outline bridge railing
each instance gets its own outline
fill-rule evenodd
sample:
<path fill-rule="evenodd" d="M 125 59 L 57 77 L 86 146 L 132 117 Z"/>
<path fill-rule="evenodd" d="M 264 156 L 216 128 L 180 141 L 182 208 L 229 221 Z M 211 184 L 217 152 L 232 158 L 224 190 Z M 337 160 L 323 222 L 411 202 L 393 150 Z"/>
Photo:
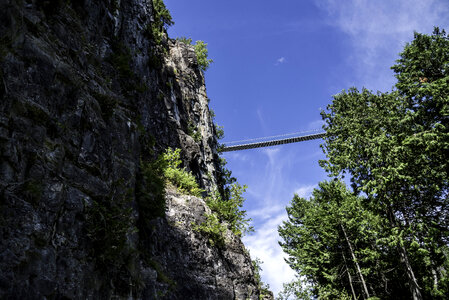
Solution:
<path fill-rule="evenodd" d="M 260 142 L 246 143 L 234 145 L 231 145 L 231 143 L 225 144 L 221 152 L 227 152 L 243 150 L 250 149 L 265 147 L 294 143 L 310 140 L 319 139 L 323 138 L 325 136 L 325 132 L 317 133 L 286 138 L 277 139 L 265 141 Z"/>

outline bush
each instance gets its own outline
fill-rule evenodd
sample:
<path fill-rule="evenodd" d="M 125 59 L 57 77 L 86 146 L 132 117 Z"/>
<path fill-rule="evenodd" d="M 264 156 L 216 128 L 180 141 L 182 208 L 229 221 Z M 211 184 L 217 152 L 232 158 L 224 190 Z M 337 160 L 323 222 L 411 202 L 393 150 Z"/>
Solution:
<path fill-rule="evenodd" d="M 201 141 L 202 137 L 200 130 L 197 128 L 191 123 L 189 123 L 187 129 L 187 134 L 193 138 L 195 142 L 199 143 Z"/>
<path fill-rule="evenodd" d="M 188 45 L 192 45 L 192 39 L 190 38 L 183 37 L 180 37 L 176 38 L 176 40 Z"/>
<path fill-rule="evenodd" d="M 224 247 L 226 242 L 225 236 L 226 228 L 220 221 L 218 217 L 215 213 L 210 214 L 206 214 L 206 220 L 199 225 L 193 224 L 193 230 L 205 234 L 208 238 L 209 243 L 213 246 Z"/>
<path fill-rule="evenodd" d="M 154 21 L 145 29 L 153 38 L 156 45 L 160 45 L 162 41 L 162 37 L 164 33 L 165 33 L 169 26 L 173 25 L 174 23 L 170 14 L 163 1 L 164 0 L 153 0 L 154 17 Z"/>
<path fill-rule="evenodd" d="M 243 206 L 244 199 L 241 195 L 246 189 L 246 187 L 236 183 L 230 186 L 231 197 L 227 200 L 224 201 L 217 190 L 214 194 L 205 201 L 213 212 L 210 214 L 206 214 L 206 220 L 198 225 L 194 225 L 193 230 L 201 232 L 209 238 L 209 243 L 213 246 L 224 247 L 226 240 L 225 235 L 227 226 L 224 223 L 228 224 L 229 228 L 235 235 L 240 236 L 250 232 L 254 231 L 253 227 L 249 226 L 250 219 L 246 219 L 246 211 L 239 209 Z"/>
<path fill-rule="evenodd" d="M 246 211 L 241 209 L 245 200 L 241 195 L 246 191 L 247 185 L 242 186 L 237 182 L 230 185 L 230 198 L 224 201 L 217 190 L 206 202 L 211 209 L 216 213 L 220 220 L 228 223 L 231 231 L 236 235 L 241 236 L 247 233 L 255 231 L 253 227 L 249 226 L 250 218 L 246 218 Z"/>
<path fill-rule="evenodd" d="M 199 197 L 203 191 L 198 186 L 193 175 L 185 170 L 185 168 L 182 169 L 178 166 L 181 164 L 180 155 L 180 149 L 173 150 L 169 148 L 155 160 L 151 161 L 141 161 L 140 166 L 140 174 L 137 181 L 137 190 L 136 192 L 140 215 L 139 220 L 139 229 L 144 232 L 149 228 L 148 221 L 165 215 L 166 208 L 165 191 L 167 184 L 170 184 L 177 188 L 178 192 L 185 194 L 193 195 Z"/>
<path fill-rule="evenodd" d="M 180 158 L 180 149 L 173 150 L 169 147 L 162 156 L 162 160 L 166 163 L 166 167 L 164 170 L 164 176 L 168 183 L 170 183 L 175 186 L 180 193 L 187 194 L 199 197 L 204 190 L 200 189 L 193 174 L 189 172 L 184 168 L 179 167 L 182 162 Z"/>
<path fill-rule="evenodd" d="M 197 61 L 199 66 L 201 70 L 205 71 L 207 70 L 209 66 L 213 61 L 212 59 L 208 59 L 208 55 L 207 44 L 200 40 L 195 43 L 194 47 L 197 58 Z"/>
<path fill-rule="evenodd" d="M 263 283 L 261 277 L 260 272 L 262 271 L 261 264 L 263 263 L 260 259 L 256 257 L 256 259 L 251 261 L 253 262 L 252 263 L 254 271 L 254 277 L 257 283 L 260 292 L 259 299 L 265 299 L 266 296 L 272 296 L 272 294 L 269 289 L 270 288 L 269 284 Z"/>
<path fill-rule="evenodd" d="M 194 45 L 192 43 L 192 39 L 190 38 L 182 37 L 178 37 L 177 40 L 185 44 L 194 46 L 195 53 L 197 57 L 197 62 L 201 70 L 205 71 L 207 70 L 209 66 L 213 61 L 212 59 L 208 59 L 208 55 L 207 44 L 203 41 L 200 40 L 196 41 Z"/>
<path fill-rule="evenodd" d="M 224 131 L 223 126 L 219 126 L 221 125 L 214 124 L 215 131 L 217 139 L 220 139 L 224 138 Z"/>
<path fill-rule="evenodd" d="M 170 26 L 174 25 L 174 22 L 169 11 L 166 7 L 163 1 L 164 0 L 153 0 L 154 16 L 154 22 L 160 27 L 166 29 Z"/>

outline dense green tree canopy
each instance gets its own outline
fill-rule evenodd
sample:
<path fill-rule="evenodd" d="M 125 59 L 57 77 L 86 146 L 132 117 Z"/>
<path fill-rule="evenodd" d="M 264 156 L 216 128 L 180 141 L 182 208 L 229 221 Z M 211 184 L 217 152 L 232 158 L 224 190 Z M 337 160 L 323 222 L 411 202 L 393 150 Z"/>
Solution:
<path fill-rule="evenodd" d="M 289 264 L 310 283 L 314 294 L 325 298 L 323 292 L 341 293 L 353 298 L 367 298 L 375 296 L 385 299 L 443 299 L 449 292 L 447 269 L 448 265 L 449 211 L 448 187 L 449 133 L 449 38 L 445 32 L 436 28 L 431 36 L 415 33 L 414 41 L 406 45 L 397 62 L 393 67 L 398 81 L 394 90 L 388 93 L 374 93 L 365 89 L 361 91 L 353 88 L 336 95 L 326 111 L 322 112 L 326 133 L 323 149 L 327 157 L 321 164 L 333 178 L 348 176 L 351 181 L 352 191 L 347 190 L 340 182 L 322 183 L 309 201 L 295 196 L 288 210 L 289 220 L 279 229 L 284 241 L 281 245 L 289 255 Z"/>

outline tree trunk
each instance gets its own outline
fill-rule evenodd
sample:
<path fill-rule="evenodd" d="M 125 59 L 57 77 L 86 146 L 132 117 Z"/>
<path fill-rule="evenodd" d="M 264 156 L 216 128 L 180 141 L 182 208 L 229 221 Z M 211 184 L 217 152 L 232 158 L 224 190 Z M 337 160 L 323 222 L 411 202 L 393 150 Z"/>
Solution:
<path fill-rule="evenodd" d="M 410 291 L 411 291 L 413 300 L 423 300 L 418 283 L 413 271 L 412 267 L 408 258 L 407 252 L 405 248 L 398 239 L 398 251 L 402 262 L 403 262 L 407 277 Z M 394 228 L 400 228 L 397 226 L 395 216 L 390 206 L 388 209 L 388 213 L 390 221 L 390 225 Z M 394 237 L 399 239 L 399 236 Z"/>
<path fill-rule="evenodd" d="M 419 285 L 418 284 L 411 265 L 409 261 L 407 253 L 405 247 L 402 245 L 400 245 L 398 250 L 402 261 L 404 262 L 404 265 L 408 279 L 410 291 L 412 292 L 413 300 L 421 300 L 423 299 L 421 294 Z"/>
<path fill-rule="evenodd" d="M 434 285 L 435 289 L 438 289 L 439 283 L 438 284 L 438 279 L 437 270 L 436 272 L 435 268 L 432 267 L 432 274 L 434 282 Z"/>
<path fill-rule="evenodd" d="M 352 278 L 347 265 L 346 259 L 344 253 L 342 253 L 345 264 L 346 271 L 348 276 L 350 286 L 354 299 L 355 300 L 357 300 L 357 298 L 352 282 Z"/>
<path fill-rule="evenodd" d="M 352 246 L 344 228 L 344 227 L 341 223 L 340 225 L 347 243 L 349 247 L 352 258 L 356 266 L 358 275 L 361 281 L 366 297 L 365 299 L 370 298 L 370 295 L 365 281 L 359 265 L 355 256 Z"/>

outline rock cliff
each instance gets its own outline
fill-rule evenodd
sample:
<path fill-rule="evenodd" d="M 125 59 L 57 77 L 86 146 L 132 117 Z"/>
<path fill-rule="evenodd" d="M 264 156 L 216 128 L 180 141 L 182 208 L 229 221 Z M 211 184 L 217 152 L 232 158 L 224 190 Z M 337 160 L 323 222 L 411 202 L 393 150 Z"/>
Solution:
<path fill-rule="evenodd" d="M 156 39 L 152 27 L 156 21 L 151 0 L 54 0 L 0 0 L 0 290 L 0 299 L 258 299 L 259 292 L 250 258 L 239 238 L 228 232 L 228 242 L 224 248 L 213 247 L 204 236 L 192 229 L 192 224 L 201 222 L 209 209 L 202 199 L 178 194 L 173 191 L 166 192 L 166 213 L 161 213 L 158 184 L 146 175 L 145 169 L 166 147 L 180 148 L 185 167 L 193 173 L 203 189 L 210 192 L 220 185 L 220 169 L 215 128 L 210 115 L 203 74 L 198 65 L 193 47 L 170 39 L 164 33 Z"/>

